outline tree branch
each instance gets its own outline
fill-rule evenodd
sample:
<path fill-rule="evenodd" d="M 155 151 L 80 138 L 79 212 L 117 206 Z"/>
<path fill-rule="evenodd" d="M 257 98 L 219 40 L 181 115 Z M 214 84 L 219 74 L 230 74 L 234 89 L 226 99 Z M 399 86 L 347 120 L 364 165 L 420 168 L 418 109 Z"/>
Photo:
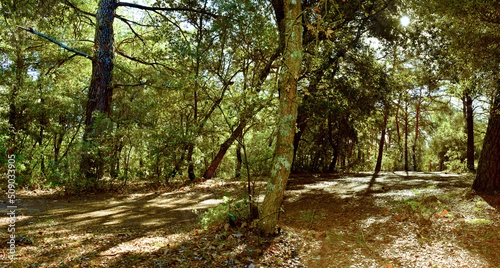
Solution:
<path fill-rule="evenodd" d="M 136 32 L 128 21 L 129 20 L 122 20 L 129 28 L 137 38 L 141 40 L 144 46 L 146 46 L 146 43 L 145 42 L 140 35 Z"/>
<path fill-rule="evenodd" d="M 92 60 L 92 57 L 89 55 L 85 53 L 72 48 L 67 46 L 56 40 L 50 37 L 39 32 L 38 32 L 32 28 L 26 28 L 19 26 L 17 27 L 20 28 L 31 33 L 38 35 L 52 42 L 69 51 L 73 52 L 78 55 L 86 58 Z"/>
<path fill-rule="evenodd" d="M 142 86 L 148 84 L 145 82 L 140 82 L 137 84 L 115 84 L 114 83 L 113 88 L 124 87 L 133 87 Z"/>
<path fill-rule="evenodd" d="M 154 68 L 158 65 L 163 67 L 171 71 L 175 71 L 175 70 L 163 64 L 155 62 L 147 62 L 125 54 L 119 50 L 118 49 L 114 51 L 118 54 L 130 60 L 146 65 L 153 66 Z"/>
<path fill-rule="evenodd" d="M 219 17 L 218 15 L 207 12 L 204 10 L 199 10 L 188 8 L 170 8 L 154 7 L 144 6 L 136 4 L 124 2 L 120 2 L 116 4 L 118 5 L 116 6 L 122 6 L 135 8 L 144 10 L 157 11 L 185 11 L 203 14 L 210 16 L 216 19 L 220 18 Z"/>
<path fill-rule="evenodd" d="M 136 25 L 146 27 L 152 27 L 157 28 L 160 26 L 148 24 L 144 24 L 131 20 L 127 19 L 120 15 L 115 15 L 115 19 L 116 18 L 124 22 L 128 22 L 133 24 Z"/>
<path fill-rule="evenodd" d="M 65 3 L 72 8 L 81 13 L 87 15 L 94 17 L 96 17 L 96 15 L 92 13 L 88 12 L 85 11 L 77 7 L 69 1 L 68 0 L 64 0 Z"/>

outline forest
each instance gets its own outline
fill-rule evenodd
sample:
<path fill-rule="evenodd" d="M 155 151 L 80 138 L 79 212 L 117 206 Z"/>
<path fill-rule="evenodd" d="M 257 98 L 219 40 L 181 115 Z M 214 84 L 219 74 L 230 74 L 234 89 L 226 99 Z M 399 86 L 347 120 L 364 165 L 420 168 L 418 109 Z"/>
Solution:
<path fill-rule="evenodd" d="M 133 0 L 0 0 L 0 187 L 5 194 L 1 203 L 2 267 L 433 267 L 500 267 L 500 25 L 500 1 L 494 0 Z"/>

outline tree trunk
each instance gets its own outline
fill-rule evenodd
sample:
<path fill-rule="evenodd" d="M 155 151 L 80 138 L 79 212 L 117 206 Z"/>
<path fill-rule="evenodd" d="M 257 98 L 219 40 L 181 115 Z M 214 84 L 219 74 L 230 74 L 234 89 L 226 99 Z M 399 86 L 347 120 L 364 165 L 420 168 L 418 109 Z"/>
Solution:
<path fill-rule="evenodd" d="M 113 22 L 117 0 L 99 0 L 96 18 L 96 28 L 94 44 L 94 48 L 95 52 L 92 61 L 92 73 L 91 82 L 88 93 L 85 122 L 86 127 L 84 132 L 83 139 L 85 146 L 80 167 L 83 175 L 94 183 L 95 187 L 99 179 L 103 177 L 104 162 L 102 159 L 103 154 L 96 145 L 99 141 L 95 140 L 105 134 L 106 126 L 105 122 L 96 121 L 96 117 L 104 115 L 106 119 L 110 115 L 111 102 L 113 90 L 111 86 L 112 80 L 112 72 L 114 65 L 114 45 Z"/>
<path fill-rule="evenodd" d="M 500 88 L 497 88 L 495 99 L 492 107 L 489 121 L 484 140 L 480 158 L 477 170 L 477 175 L 474 181 L 472 188 L 478 191 L 493 192 L 500 191 Z"/>
<path fill-rule="evenodd" d="M 266 193 L 263 204 L 261 217 L 260 228 L 264 234 L 270 234 L 274 233 L 278 220 L 281 205 L 285 188 L 291 168 L 293 157 L 293 144 L 295 133 L 295 127 L 297 115 L 297 79 L 299 75 L 302 61 L 302 25 L 300 16 L 301 12 L 301 2 L 293 0 L 284 0 L 282 5 L 283 13 L 285 16 L 283 21 L 284 27 L 279 28 L 285 32 L 284 36 L 287 39 L 281 41 L 285 42 L 283 72 L 281 76 L 279 87 L 280 95 L 279 105 L 280 107 L 278 119 L 278 132 L 276 150 L 276 158 L 273 163 L 271 175 L 267 185 Z"/>
<path fill-rule="evenodd" d="M 209 167 L 205 172 L 203 176 L 203 178 L 207 179 L 211 179 L 214 176 L 215 172 L 226 153 L 229 148 L 236 139 L 236 138 L 240 137 L 246 125 L 248 119 L 246 115 L 242 115 L 242 118 L 239 124 L 228 139 L 221 145 L 218 153 L 214 158 L 211 163 Z"/>
<path fill-rule="evenodd" d="M 384 114 L 384 118 L 381 136 L 379 144 L 379 148 L 376 166 L 375 169 L 375 174 L 379 173 L 381 169 L 383 154 L 383 150 L 385 141 L 386 129 L 388 118 L 388 112 L 387 110 Z"/>
<path fill-rule="evenodd" d="M 236 157 L 237 159 L 235 171 L 235 178 L 240 178 L 241 176 L 242 158 L 241 151 L 242 147 L 241 144 L 238 143 L 238 145 L 236 149 Z"/>
<path fill-rule="evenodd" d="M 469 93 L 466 93 L 465 98 L 465 103 L 467 131 L 467 166 L 468 170 L 472 172 L 475 171 L 474 158 L 474 129 L 473 124 L 474 120 L 473 115 L 473 106 L 472 108 L 473 101 Z"/>
<path fill-rule="evenodd" d="M 306 109 L 300 109 L 300 106 L 298 110 L 297 122 L 298 130 L 296 134 L 295 132 L 293 146 L 294 146 L 293 157 L 292 168 L 295 172 L 298 168 L 295 160 L 299 146 L 301 138 L 307 126 L 307 120 Z M 302 101 L 305 102 L 305 100 Z"/>
<path fill-rule="evenodd" d="M 188 166 L 188 177 L 190 180 L 191 181 L 195 180 L 196 177 L 194 171 L 193 152 L 194 154 L 194 141 L 189 145 L 187 154 Z"/>
<path fill-rule="evenodd" d="M 405 140 L 404 157 L 405 171 L 407 172 L 409 171 L 408 156 L 408 104 L 406 100 L 405 103 Z"/>
<path fill-rule="evenodd" d="M 339 151 L 336 145 L 333 149 L 333 156 L 330 164 L 328 170 L 330 172 L 334 172 L 335 170 L 336 164 L 338 160 Z"/>

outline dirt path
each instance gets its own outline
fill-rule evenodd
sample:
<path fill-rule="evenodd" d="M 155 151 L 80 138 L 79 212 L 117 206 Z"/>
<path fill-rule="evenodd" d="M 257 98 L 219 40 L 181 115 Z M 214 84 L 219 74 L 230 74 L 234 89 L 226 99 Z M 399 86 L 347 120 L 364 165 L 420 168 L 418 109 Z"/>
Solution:
<path fill-rule="evenodd" d="M 467 189 L 471 183 L 460 175 L 440 173 L 383 173 L 375 178 L 369 173 L 343 176 L 335 175 L 292 176 L 287 191 L 284 206 L 285 213 L 282 218 L 282 227 L 291 230 L 310 238 L 310 242 L 300 251 L 308 267 L 500 267 L 500 206 L 494 204 L 490 205 L 479 196 L 470 194 Z"/>
<path fill-rule="evenodd" d="M 291 176 L 286 193 L 280 224 L 284 234 L 275 238 L 261 239 L 251 231 L 238 228 L 229 230 L 220 226 L 203 232 L 197 224 L 194 209 L 202 210 L 222 202 L 222 196 L 241 196 L 244 186 L 238 183 L 225 181 L 211 181 L 173 191 L 165 189 L 141 193 L 90 195 L 83 197 L 67 197 L 43 194 L 39 196 L 27 195 L 19 199 L 18 218 L 16 224 L 18 254 L 16 263 L 0 262 L 0 267 L 68 267 L 253 267 L 326 267 L 500 267 L 500 198 L 475 195 L 468 190 L 471 181 L 459 175 L 440 173 L 384 173 L 375 178 L 370 173 L 344 174 L 308 174 Z M 2 245 L 6 245 L 7 217 L 1 217 Z M 5 212 L 6 203 L 1 203 L 0 208 Z"/>

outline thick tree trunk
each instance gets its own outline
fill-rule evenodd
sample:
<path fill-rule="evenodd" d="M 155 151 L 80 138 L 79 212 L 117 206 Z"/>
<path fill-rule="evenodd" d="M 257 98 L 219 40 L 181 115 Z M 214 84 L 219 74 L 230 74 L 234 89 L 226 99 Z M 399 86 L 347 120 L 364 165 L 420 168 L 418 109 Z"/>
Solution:
<path fill-rule="evenodd" d="M 111 86 L 112 78 L 112 72 L 114 65 L 114 45 L 113 22 L 117 0 L 100 0 L 98 4 L 98 8 L 96 16 L 96 28 L 94 44 L 95 53 L 92 62 L 92 73 L 91 82 L 88 93 L 88 97 L 86 109 L 85 128 L 83 139 L 86 149 L 82 156 L 81 169 L 83 175 L 95 184 L 103 175 L 104 163 L 102 159 L 102 154 L 96 145 L 99 141 L 95 140 L 105 133 L 106 127 L 105 122 L 96 122 L 96 117 L 104 115 L 106 119 L 110 115 L 111 102 L 113 90 Z"/>
<path fill-rule="evenodd" d="M 375 169 L 375 174 L 379 173 L 381 169 L 382 162 L 383 156 L 383 151 L 385 140 L 386 130 L 388 118 L 388 114 L 387 110 L 384 114 L 384 118 L 381 136 L 379 144 L 379 148 L 376 166 Z"/>
<path fill-rule="evenodd" d="M 482 191 L 491 192 L 500 191 L 500 88 L 498 88 L 496 94 L 494 102 L 492 107 L 489 121 L 484 140 L 480 158 L 477 170 L 477 175 L 474 181 L 472 188 L 478 191 Z"/>
<path fill-rule="evenodd" d="M 475 171 L 474 158 L 474 129 L 473 122 L 474 124 L 473 111 L 473 106 L 472 108 L 473 101 L 470 95 L 471 94 L 466 93 L 465 98 L 466 121 L 467 123 L 467 166 L 468 170 L 472 172 Z"/>
<path fill-rule="evenodd" d="M 269 234 L 274 233 L 277 223 L 284 192 L 291 168 L 293 157 L 293 144 L 295 133 L 295 127 L 297 115 L 297 79 L 299 75 L 302 61 L 302 25 L 300 16 L 301 12 L 301 2 L 293 0 L 286 0 L 282 3 L 284 18 L 283 22 L 284 26 L 279 28 L 285 31 L 285 40 L 279 40 L 285 42 L 283 71 L 279 86 L 280 94 L 280 107 L 278 121 L 278 132 L 276 150 L 276 157 L 272 167 L 271 177 L 268 181 L 267 186 L 266 193 L 263 204 L 260 224 L 260 228 L 264 234 Z"/>

